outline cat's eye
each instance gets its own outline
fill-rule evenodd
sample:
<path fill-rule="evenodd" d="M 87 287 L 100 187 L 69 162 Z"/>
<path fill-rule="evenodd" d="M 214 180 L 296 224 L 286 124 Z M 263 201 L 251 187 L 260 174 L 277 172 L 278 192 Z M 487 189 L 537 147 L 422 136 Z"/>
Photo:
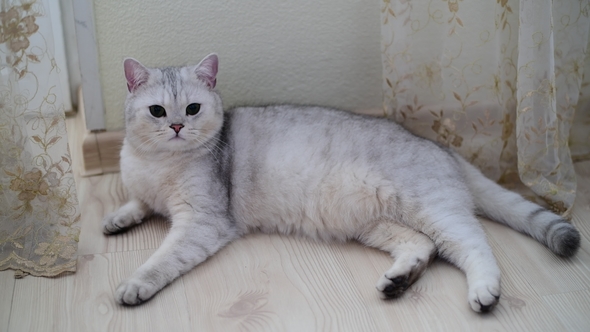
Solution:
<path fill-rule="evenodd" d="M 166 112 L 164 108 L 162 106 L 158 105 L 153 105 L 149 107 L 150 112 L 152 115 L 153 116 L 157 118 L 161 117 L 166 116 Z"/>
<path fill-rule="evenodd" d="M 189 115 L 194 115 L 198 113 L 200 109 L 201 105 L 197 103 L 191 103 L 193 104 L 189 104 L 186 108 L 186 114 Z"/>

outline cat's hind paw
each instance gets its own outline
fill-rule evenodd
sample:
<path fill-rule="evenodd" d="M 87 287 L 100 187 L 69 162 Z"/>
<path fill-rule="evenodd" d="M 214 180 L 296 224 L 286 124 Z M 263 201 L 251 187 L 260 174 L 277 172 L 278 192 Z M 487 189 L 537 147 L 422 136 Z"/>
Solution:
<path fill-rule="evenodd" d="M 482 283 L 478 285 L 474 285 L 474 287 L 470 287 L 469 291 L 468 300 L 471 307 L 474 311 L 483 313 L 491 311 L 496 305 L 499 301 L 500 297 L 500 282 L 493 282 L 491 283 Z"/>
<path fill-rule="evenodd" d="M 404 255 L 396 259 L 393 266 L 380 277 L 376 286 L 377 289 L 380 293 L 381 298 L 386 299 L 396 298 L 402 295 L 406 289 L 414 283 L 423 273 L 428 265 L 428 261 L 426 259 L 416 257 L 413 253 Z"/>
<path fill-rule="evenodd" d="M 380 297 L 383 299 L 391 299 L 396 298 L 402 295 L 409 286 L 408 276 L 398 276 L 391 279 L 387 278 L 384 274 L 379 280 L 376 287 L 380 293 Z"/>
<path fill-rule="evenodd" d="M 160 289 L 152 283 L 142 281 L 138 279 L 133 279 L 133 278 L 122 282 L 118 287 L 115 293 L 115 299 L 119 304 L 124 305 L 138 305 L 150 299 Z"/>

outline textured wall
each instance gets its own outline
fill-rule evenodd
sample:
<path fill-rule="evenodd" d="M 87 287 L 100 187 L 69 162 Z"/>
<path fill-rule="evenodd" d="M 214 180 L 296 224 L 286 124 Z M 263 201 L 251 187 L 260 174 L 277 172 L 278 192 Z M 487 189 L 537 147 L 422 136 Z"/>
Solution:
<path fill-rule="evenodd" d="M 173 5 L 169 1 L 153 0 L 96 0 L 94 6 L 99 52 L 101 76 L 106 112 L 107 130 L 115 130 L 123 127 L 123 103 L 126 92 L 126 87 L 122 66 L 123 59 L 128 56 L 136 58 L 147 66 L 173 66 L 196 63 L 208 53 L 217 52 L 220 59 L 220 70 L 217 87 L 223 98 L 225 107 L 248 104 L 289 103 L 314 104 L 351 109 L 381 106 L 380 2 L 376 0 L 308 0 L 292 1 L 270 0 L 245 1 L 231 0 L 182 0 Z"/>

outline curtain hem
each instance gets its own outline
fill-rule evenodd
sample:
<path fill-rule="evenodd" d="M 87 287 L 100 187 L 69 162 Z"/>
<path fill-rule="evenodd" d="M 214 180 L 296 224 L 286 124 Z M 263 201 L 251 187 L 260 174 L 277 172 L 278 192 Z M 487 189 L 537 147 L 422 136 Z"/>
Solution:
<path fill-rule="evenodd" d="M 7 259 L 0 263 L 0 271 L 2 271 L 10 269 L 15 270 L 15 278 L 21 278 L 27 275 L 30 275 L 38 277 L 56 277 L 65 273 L 72 273 L 76 272 L 77 264 L 77 258 L 59 265 L 52 265 L 51 267 L 43 266 L 32 261 L 21 257 L 13 253 L 12 253 Z"/>

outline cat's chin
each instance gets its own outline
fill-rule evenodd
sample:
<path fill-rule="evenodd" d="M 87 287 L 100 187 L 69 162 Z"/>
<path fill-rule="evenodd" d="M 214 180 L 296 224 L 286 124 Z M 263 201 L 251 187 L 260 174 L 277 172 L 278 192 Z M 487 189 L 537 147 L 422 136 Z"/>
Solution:
<path fill-rule="evenodd" d="M 191 145 L 190 142 L 185 139 L 181 138 L 174 138 L 167 141 L 159 143 L 152 147 L 148 150 L 142 149 L 132 145 L 135 151 L 141 155 L 155 154 L 166 153 L 184 152 L 196 149 L 194 144 Z"/>
<path fill-rule="evenodd" d="M 158 150 L 162 151 L 173 152 L 184 152 L 191 151 L 197 149 L 203 145 L 195 141 L 180 137 L 174 137 L 165 142 L 159 145 Z"/>
<path fill-rule="evenodd" d="M 165 142 L 165 144 L 162 144 L 162 148 L 163 148 L 167 151 L 183 151 L 190 150 L 194 148 L 194 146 L 191 146 L 187 140 L 183 138 L 178 137 L 174 137 Z"/>

